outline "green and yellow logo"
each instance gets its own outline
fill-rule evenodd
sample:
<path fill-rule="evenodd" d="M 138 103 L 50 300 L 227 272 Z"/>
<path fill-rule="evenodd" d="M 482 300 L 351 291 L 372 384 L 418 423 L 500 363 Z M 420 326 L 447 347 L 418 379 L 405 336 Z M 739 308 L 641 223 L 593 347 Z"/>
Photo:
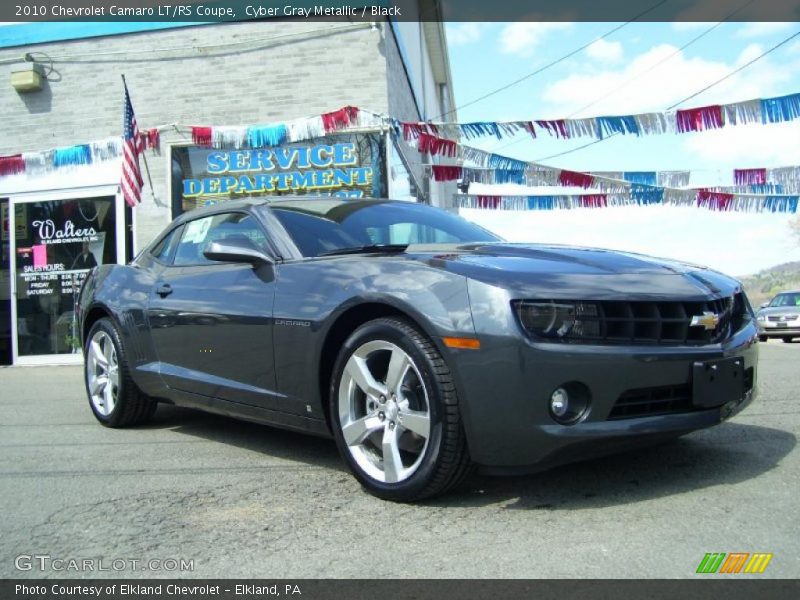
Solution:
<path fill-rule="evenodd" d="M 703 574 L 737 574 L 741 573 L 758 574 L 763 573 L 773 557 L 773 553 L 706 553 L 697 568 L 696 572 Z"/>

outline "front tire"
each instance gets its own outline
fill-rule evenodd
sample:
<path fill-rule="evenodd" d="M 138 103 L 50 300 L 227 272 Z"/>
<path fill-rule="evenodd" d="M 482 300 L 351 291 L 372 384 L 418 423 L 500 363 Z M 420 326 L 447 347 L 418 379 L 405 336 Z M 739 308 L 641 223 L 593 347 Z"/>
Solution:
<path fill-rule="evenodd" d="M 782 340 L 785 343 L 791 343 L 793 340 L 793 338 L 791 337 L 783 337 Z"/>
<path fill-rule="evenodd" d="M 760 335 L 759 334 L 758 339 L 760 342 L 767 342 L 768 340 L 768 336 L 764 335 Z"/>
<path fill-rule="evenodd" d="M 460 483 L 467 475 L 471 464 L 458 406 L 458 401 L 451 374 L 442 356 L 426 336 L 404 319 L 382 318 L 363 324 L 345 342 L 334 367 L 330 391 L 330 412 L 333 432 L 341 455 L 359 482 L 373 495 L 393 501 L 410 502 L 445 493 Z"/>
<path fill-rule="evenodd" d="M 85 375 L 84 379 L 90 406 L 94 415 L 101 424 L 108 427 L 122 427 L 140 424 L 150 419 L 155 411 L 157 403 L 140 391 L 131 378 L 130 371 L 121 338 L 115 324 L 109 318 L 102 318 L 93 325 L 86 339 L 84 367 Z"/>

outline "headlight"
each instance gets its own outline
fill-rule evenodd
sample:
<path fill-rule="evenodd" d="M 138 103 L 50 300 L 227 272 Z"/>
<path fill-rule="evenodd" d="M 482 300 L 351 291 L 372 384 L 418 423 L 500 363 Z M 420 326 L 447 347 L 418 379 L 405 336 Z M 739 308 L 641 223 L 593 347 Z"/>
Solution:
<path fill-rule="evenodd" d="M 758 319 L 756 320 L 762 322 L 766 321 L 766 316 L 763 314 L 758 314 L 756 318 Z"/>
<path fill-rule="evenodd" d="M 591 338 L 600 336 L 600 313 L 597 305 L 592 303 L 578 302 L 543 301 L 520 301 L 513 301 L 514 309 L 521 327 L 531 336 L 541 338 L 555 340 L 567 338 Z"/>

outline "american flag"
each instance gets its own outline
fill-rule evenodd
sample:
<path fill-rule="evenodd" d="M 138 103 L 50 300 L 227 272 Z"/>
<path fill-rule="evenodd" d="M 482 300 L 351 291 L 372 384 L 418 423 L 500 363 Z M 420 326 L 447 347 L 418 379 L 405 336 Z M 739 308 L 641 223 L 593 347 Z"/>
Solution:
<path fill-rule="evenodd" d="M 124 151 L 121 182 L 121 187 L 124 200 L 130 206 L 135 206 L 141 202 L 141 194 L 143 182 L 139 161 L 139 155 L 144 151 L 143 142 L 139 133 L 134 112 L 126 83 L 123 78 L 125 93 L 124 125 L 123 142 Z"/>

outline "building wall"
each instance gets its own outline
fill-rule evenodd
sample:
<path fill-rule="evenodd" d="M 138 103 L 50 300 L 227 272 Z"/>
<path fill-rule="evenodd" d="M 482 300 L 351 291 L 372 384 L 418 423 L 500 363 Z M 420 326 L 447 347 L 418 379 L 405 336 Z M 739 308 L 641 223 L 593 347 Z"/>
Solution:
<path fill-rule="evenodd" d="M 426 45 L 420 22 L 402 22 L 385 26 L 386 34 L 385 52 L 387 65 L 389 114 L 402 120 L 418 121 L 437 116 L 445 112 L 438 89 L 434 80 Z M 449 164 L 455 161 L 441 157 L 428 157 L 422 155 L 399 139 L 398 146 L 408 168 L 415 180 L 418 188 L 435 206 L 450 208 L 452 203 L 452 196 L 456 191 L 455 182 L 439 183 L 432 182 L 422 163 Z M 401 44 L 405 50 L 408 63 L 404 61 L 400 48 Z M 417 89 L 417 93 L 413 94 L 413 89 Z M 423 81 L 428 83 L 423 87 Z"/>
<path fill-rule="evenodd" d="M 72 145 L 122 134 L 123 102 L 122 73 L 126 76 L 140 129 L 174 123 L 189 125 L 227 125 L 265 123 L 318 114 L 350 104 L 384 113 L 390 109 L 382 33 L 366 24 L 279 21 L 212 25 L 5 49 L 0 50 L 0 81 L 5 87 L 0 96 L 0 156 Z M 142 205 L 136 209 L 137 248 L 148 242 L 169 221 L 168 144 L 186 142 L 186 135 L 173 130 L 162 131 L 162 156 L 146 152 L 155 195 L 165 208 L 156 206 L 146 179 Z M 20 95 L 8 84 L 13 67 L 21 65 L 23 52 L 34 52 L 38 62 L 55 59 L 44 90 Z M 114 185 L 119 170 L 105 169 L 108 173 L 98 176 Z M 75 174 L 59 176 L 65 187 L 74 185 Z M 179 48 L 164 52 L 142 54 L 141 50 Z M 53 187 L 53 177 L 45 185 Z"/>

